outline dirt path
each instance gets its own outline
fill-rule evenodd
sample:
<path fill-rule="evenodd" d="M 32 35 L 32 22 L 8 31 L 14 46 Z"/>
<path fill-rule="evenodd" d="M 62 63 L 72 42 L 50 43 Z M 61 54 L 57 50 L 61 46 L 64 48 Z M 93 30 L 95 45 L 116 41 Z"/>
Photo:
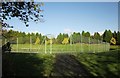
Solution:
<path fill-rule="evenodd" d="M 73 55 L 65 54 L 57 54 L 56 57 L 56 62 L 55 62 L 52 74 L 52 76 L 92 76 L 85 68 L 83 65 L 84 64 L 82 64 L 76 60 L 74 56 Z"/>

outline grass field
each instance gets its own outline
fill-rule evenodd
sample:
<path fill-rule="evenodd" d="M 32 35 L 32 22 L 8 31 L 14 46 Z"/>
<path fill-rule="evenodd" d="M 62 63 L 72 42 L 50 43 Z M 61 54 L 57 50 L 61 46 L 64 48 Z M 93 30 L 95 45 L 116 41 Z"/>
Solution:
<path fill-rule="evenodd" d="M 65 76 L 78 76 L 78 75 L 82 76 L 86 75 L 87 72 L 84 71 L 86 70 L 93 76 L 98 76 L 106 78 L 112 77 L 113 78 L 117 78 L 119 75 L 120 70 L 119 65 L 120 67 L 120 62 L 118 58 L 120 57 L 120 50 L 119 46 L 110 46 L 110 51 L 105 51 L 92 53 L 88 53 L 82 52 L 84 53 L 78 53 L 80 52 L 69 54 L 71 53 L 57 53 L 51 54 L 31 53 L 17 53 L 19 52 L 13 53 L 4 53 L 2 57 L 3 57 L 3 73 L 2 71 L 3 76 L 33 76 L 37 77 L 46 76 L 58 76 L 56 75 Z M 24 46 L 25 48 L 29 46 Z M 34 47 L 37 46 L 39 45 L 35 45 Z M 24 44 L 27 45 L 29 44 Z M 59 47 L 61 46 L 60 44 Z M 15 46 L 14 44 L 13 46 Z M 55 44 L 54 46 L 56 46 Z M 22 48 L 22 45 L 21 46 Z"/>
<path fill-rule="evenodd" d="M 6 53 L 1 57 L 3 57 L 2 60 L 3 60 L 2 67 L 3 68 L 2 72 L 3 78 L 4 76 L 6 77 L 21 76 L 19 77 L 24 76 L 32 76 L 37 77 L 46 76 L 50 75 L 52 68 L 52 66 L 54 62 L 54 57 L 56 56 L 52 55 L 43 54 L 29 53 L 23 53 L 25 54 L 21 53 L 23 54 L 19 53 L 14 53 L 8 54 L 10 53 Z"/>
<path fill-rule="evenodd" d="M 120 67 L 120 61 L 118 60 L 120 55 L 120 50 L 115 50 L 113 51 L 105 52 L 93 54 L 84 54 L 86 53 L 82 54 L 76 54 L 78 55 L 75 54 L 76 59 L 80 60 L 78 61 L 85 65 L 85 68 L 89 70 L 90 72 L 91 73 L 95 76 L 99 76 L 107 78 L 112 77 L 117 78 L 119 75 L 120 70 L 119 65 Z"/>
<path fill-rule="evenodd" d="M 100 52 L 109 51 L 110 45 L 108 44 L 74 44 L 70 45 L 70 44 L 65 45 L 61 44 L 55 44 L 51 45 L 46 45 L 46 52 L 50 53 L 49 52 L 51 51 L 53 53 L 58 53 L 58 52 L 62 53 L 63 51 L 63 53 L 68 52 Z M 21 51 L 25 52 L 23 51 L 28 52 L 26 51 L 31 52 L 35 52 L 44 53 L 45 51 L 45 45 L 35 45 L 31 44 L 33 45 L 27 44 L 18 44 L 18 47 L 16 44 L 12 44 L 12 51 L 16 51 L 14 52 L 18 51 L 22 52 Z"/>

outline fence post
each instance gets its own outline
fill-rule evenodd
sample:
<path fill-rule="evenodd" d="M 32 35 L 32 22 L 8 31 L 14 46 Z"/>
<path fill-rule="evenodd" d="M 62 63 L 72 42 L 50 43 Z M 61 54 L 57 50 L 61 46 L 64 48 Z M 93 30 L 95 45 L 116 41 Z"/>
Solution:
<path fill-rule="evenodd" d="M 93 51 L 94 49 L 93 53 L 95 53 L 95 47 L 96 43 L 94 43 L 93 48 L 94 48 Z M 95 41 L 95 39 L 92 40 Z"/>
<path fill-rule="evenodd" d="M 90 36 L 89 38 L 89 53 L 90 51 Z"/>
<path fill-rule="evenodd" d="M 18 37 L 17 39 L 17 53 L 18 51 Z"/>
<path fill-rule="evenodd" d="M 72 34 L 70 34 L 70 45 L 72 45 Z"/>
<path fill-rule="evenodd" d="M 81 36 L 81 52 L 83 52 L 82 40 L 82 33 Z"/>
<path fill-rule="evenodd" d="M 46 53 L 46 35 L 45 37 L 45 55 Z"/>
<path fill-rule="evenodd" d="M 50 40 L 50 55 L 52 52 L 52 37 Z"/>
<path fill-rule="evenodd" d="M 31 50 L 32 46 L 31 42 L 32 44 L 31 35 L 30 38 L 30 52 Z"/>
<path fill-rule="evenodd" d="M 98 41 L 98 53 L 99 51 L 99 39 Z"/>

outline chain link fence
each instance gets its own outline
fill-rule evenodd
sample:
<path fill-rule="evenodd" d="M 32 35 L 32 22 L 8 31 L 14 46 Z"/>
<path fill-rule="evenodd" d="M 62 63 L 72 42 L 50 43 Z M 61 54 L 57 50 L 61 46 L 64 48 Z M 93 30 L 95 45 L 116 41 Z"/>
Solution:
<path fill-rule="evenodd" d="M 36 40 L 37 39 L 33 39 L 32 36 L 30 36 L 26 38 L 24 37 L 14 38 L 7 40 L 8 39 L 3 39 L 3 44 L 5 44 L 9 41 L 11 44 L 11 52 L 15 52 L 28 53 L 32 53 L 30 52 L 35 53 L 69 53 L 82 52 L 91 53 L 100 52 L 104 52 L 109 51 L 110 47 L 110 44 L 106 42 L 102 42 L 102 40 L 99 40 L 88 37 L 84 37 L 82 36 L 79 41 L 80 42 L 75 43 L 71 42 L 74 41 L 72 39 L 69 39 L 69 42 L 70 43 L 64 44 L 60 44 L 54 43 L 54 41 L 52 37 L 44 36 L 44 38 L 37 43 L 39 44 L 35 44 Z M 73 41 L 71 41 L 70 40 L 72 40 Z"/>

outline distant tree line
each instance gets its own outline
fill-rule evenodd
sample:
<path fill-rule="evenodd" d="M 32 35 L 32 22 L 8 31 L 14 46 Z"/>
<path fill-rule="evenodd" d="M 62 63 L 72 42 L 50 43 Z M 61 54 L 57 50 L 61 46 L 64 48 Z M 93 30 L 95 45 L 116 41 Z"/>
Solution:
<path fill-rule="evenodd" d="M 52 41 L 53 44 L 66 44 L 71 43 L 73 44 L 82 42 L 83 43 L 92 43 L 90 44 L 94 43 L 107 42 L 111 44 L 112 44 L 111 41 L 111 39 L 115 39 L 113 40 L 117 42 L 114 44 L 119 45 L 120 45 L 120 32 L 118 31 L 111 32 L 111 30 L 105 30 L 103 34 L 101 35 L 97 32 L 94 33 L 94 35 L 92 35 L 88 32 L 82 31 L 82 33 L 76 32 L 74 32 L 70 35 L 69 35 L 65 33 L 61 33 L 56 37 L 58 38 L 53 38 Z M 45 43 L 44 38 L 45 40 L 45 36 L 40 33 L 30 33 L 20 32 L 12 30 L 3 30 L 2 33 L 3 31 L 3 35 L 2 40 L 4 44 L 5 40 L 6 39 L 13 43 L 16 43 L 17 38 L 19 39 L 18 43 L 21 44 L 26 44 L 30 43 L 30 40 L 32 44 L 38 44 L 36 43 L 43 44 Z M 50 39 L 46 37 L 47 41 L 48 40 Z"/>
<path fill-rule="evenodd" d="M 31 40 L 32 42 L 31 43 L 35 43 L 37 38 L 37 36 L 40 40 L 41 43 L 42 41 L 44 36 L 43 36 L 39 33 L 27 33 L 27 34 L 24 32 L 20 32 L 11 30 L 7 31 L 8 30 L 3 30 L 3 35 L 2 40 L 4 43 L 6 38 L 8 40 L 12 43 L 16 43 L 17 41 L 17 37 L 19 39 L 18 43 L 21 44 L 25 44 L 30 43 L 30 36 L 31 36 Z"/>

